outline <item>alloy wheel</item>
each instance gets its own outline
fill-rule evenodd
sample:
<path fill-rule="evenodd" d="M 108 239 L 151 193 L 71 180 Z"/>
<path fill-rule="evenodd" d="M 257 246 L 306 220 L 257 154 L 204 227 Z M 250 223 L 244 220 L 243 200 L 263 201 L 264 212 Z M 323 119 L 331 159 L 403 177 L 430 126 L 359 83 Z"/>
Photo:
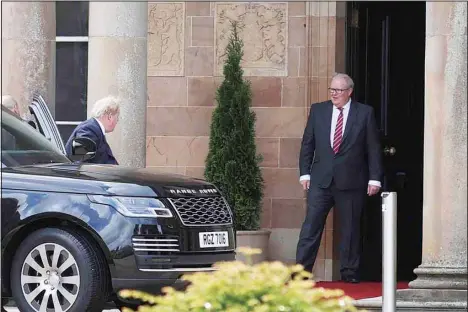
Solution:
<path fill-rule="evenodd" d="M 80 278 L 79 269 L 76 261 L 72 254 L 64 247 L 55 243 L 45 243 L 35 247 L 27 256 L 22 265 L 21 278 L 21 286 L 24 298 L 33 309 L 38 312 L 67 312 L 76 300 L 79 292 L 80 284 Z"/>

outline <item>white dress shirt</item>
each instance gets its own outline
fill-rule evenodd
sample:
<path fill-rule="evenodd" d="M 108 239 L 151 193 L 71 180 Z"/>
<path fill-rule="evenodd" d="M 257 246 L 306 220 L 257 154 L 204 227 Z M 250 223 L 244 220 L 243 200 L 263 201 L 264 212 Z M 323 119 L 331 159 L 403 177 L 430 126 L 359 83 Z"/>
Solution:
<path fill-rule="evenodd" d="M 331 122 L 330 140 L 330 144 L 333 149 L 333 144 L 335 132 L 335 130 L 340 112 L 340 111 L 337 107 L 333 105 L 332 119 Z M 343 107 L 343 118 L 342 137 L 344 134 L 345 128 L 346 126 L 350 108 L 351 104 L 351 98 Z M 381 185 L 380 181 L 370 180 L 368 185 L 374 185 L 380 187 L 381 187 Z M 300 177 L 300 181 L 309 180 L 310 180 L 310 175 L 303 175 Z"/>

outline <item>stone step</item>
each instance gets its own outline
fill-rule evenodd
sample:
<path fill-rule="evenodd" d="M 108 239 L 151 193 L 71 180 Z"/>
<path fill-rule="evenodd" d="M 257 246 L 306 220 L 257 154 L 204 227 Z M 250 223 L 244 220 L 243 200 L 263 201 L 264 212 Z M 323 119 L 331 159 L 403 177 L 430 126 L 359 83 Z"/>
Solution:
<path fill-rule="evenodd" d="M 450 290 L 428 289 L 407 289 L 397 291 L 396 298 L 396 312 L 438 312 L 467 311 L 467 290 Z M 368 298 L 354 301 L 355 306 L 360 309 L 364 309 L 368 311 L 379 311 L 388 312 L 382 310 L 382 297 L 378 297 L 374 298 Z"/>

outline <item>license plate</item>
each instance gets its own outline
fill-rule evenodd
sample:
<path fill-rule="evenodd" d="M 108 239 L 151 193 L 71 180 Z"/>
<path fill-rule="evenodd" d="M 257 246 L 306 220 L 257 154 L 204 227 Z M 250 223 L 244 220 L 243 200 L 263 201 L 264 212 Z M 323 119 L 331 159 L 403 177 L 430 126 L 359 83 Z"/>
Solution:
<path fill-rule="evenodd" d="M 224 232 L 203 232 L 199 233 L 199 236 L 200 248 L 223 247 L 225 247 L 229 246 L 228 232 L 226 231 Z"/>

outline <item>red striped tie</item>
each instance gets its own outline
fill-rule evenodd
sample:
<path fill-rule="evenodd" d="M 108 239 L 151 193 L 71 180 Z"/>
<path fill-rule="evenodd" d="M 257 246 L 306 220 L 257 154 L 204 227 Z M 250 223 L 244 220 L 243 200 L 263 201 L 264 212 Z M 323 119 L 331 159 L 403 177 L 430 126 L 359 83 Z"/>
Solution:
<path fill-rule="evenodd" d="M 335 130 L 333 144 L 333 149 L 335 154 L 338 153 L 340 145 L 342 141 L 342 136 L 343 130 L 342 132 L 343 126 L 343 108 L 337 108 L 340 110 L 340 114 L 339 114 Z"/>

